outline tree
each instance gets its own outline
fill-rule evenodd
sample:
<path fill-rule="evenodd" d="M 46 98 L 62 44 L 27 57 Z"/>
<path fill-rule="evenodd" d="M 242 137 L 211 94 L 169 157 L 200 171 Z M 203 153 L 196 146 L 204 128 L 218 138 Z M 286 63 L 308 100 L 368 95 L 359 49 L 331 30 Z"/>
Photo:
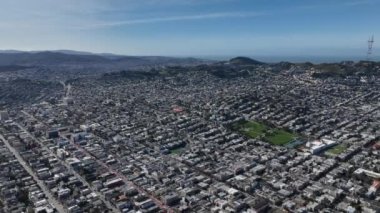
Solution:
<path fill-rule="evenodd" d="M 17 196 L 17 199 L 21 202 L 26 204 L 27 206 L 29 202 L 28 191 L 24 190 L 20 190 Z"/>

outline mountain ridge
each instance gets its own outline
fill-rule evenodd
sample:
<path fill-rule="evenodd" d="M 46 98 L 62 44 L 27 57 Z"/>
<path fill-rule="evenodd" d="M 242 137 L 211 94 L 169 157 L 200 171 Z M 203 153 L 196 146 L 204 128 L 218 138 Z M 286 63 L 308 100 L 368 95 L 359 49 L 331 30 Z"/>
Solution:
<path fill-rule="evenodd" d="M 208 60 L 199 59 L 190 57 L 184 58 L 178 57 L 156 56 L 127 56 L 104 53 L 99 54 L 95 53 L 68 50 L 48 51 L 30 51 L 4 50 L 0 52 L 0 66 L 17 65 L 29 66 L 42 65 L 57 65 L 76 64 L 80 65 L 97 64 L 108 64 L 124 66 L 149 66 L 172 65 L 196 65 L 211 62 Z"/>

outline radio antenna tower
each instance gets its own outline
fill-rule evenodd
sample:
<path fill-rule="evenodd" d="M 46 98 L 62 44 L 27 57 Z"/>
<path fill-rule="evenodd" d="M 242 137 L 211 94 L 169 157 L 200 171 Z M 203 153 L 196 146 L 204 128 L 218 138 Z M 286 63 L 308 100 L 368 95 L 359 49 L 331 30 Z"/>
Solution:
<path fill-rule="evenodd" d="M 372 54 L 372 50 L 374 41 L 374 36 L 372 35 L 373 36 L 369 38 L 368 43 L 367 59 L 369 62 L 370 58 L 371 54 Z"/>

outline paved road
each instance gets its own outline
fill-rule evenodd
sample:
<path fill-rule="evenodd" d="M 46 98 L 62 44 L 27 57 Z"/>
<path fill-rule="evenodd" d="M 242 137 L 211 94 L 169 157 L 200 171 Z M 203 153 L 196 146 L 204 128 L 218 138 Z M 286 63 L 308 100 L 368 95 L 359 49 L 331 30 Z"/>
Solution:
<path fill-rule="evenodd" d="M 146 190 L 133 182 L 133 181 L 128 180 L 128 178 L 124 175 L 118 171 L 110 167 L 106 164 L 100 160 L 96 158 L 92 158 L 99 164 L 106 168 L 111 172 L 115 174 L 125 182 L 135 187 L 139 192 L 139 193 L 147 195 L 157 206 L 163 210 L 164 210 L 169 213 L 174 212 L 170 207 L 166 205 L 151 193 Z M 80 150 L 88 156 L 92 157 L 91 153 L 90 153 L 82 147 L 77 144 L 73 143 L 72 144 L 76 146 L 78 150 Z M 35 118 L 34 116 L 23 110 L 21 112 L 27 116 L 33 118 L 39 122 L 40 122 L 46 126 L 48 125 L 45 123 Z M 106 204 L 110 202 L 107 202 L 102 194 L 98 194 L 98 195 Z M 120 212 L 116 209 L 111 205 L 107 205 L 107 207 L 114 209 L 115 212 Z M 16 123 L 19 127 L 28 133 L 22 126 Z M 31 135 L 35 140 L 39 142 L 38 138 L 37 140 L 33 135 Z M 51 152 L 51 150 L 47 149 L 47 151 Z M 68 166 L 69 170 L 72 167 Z M 80 180 L 83 180 L 81 177 L 80 176 Z M 74 170 L 74 174 L 76 173 Z M 85 183 L 87 183 L 84 179 Z M 53 152 L 52 154 L 55 155 Z"/>
<path fill-rule="evenodd" d="M 127 177 L 118 171 L 112 168 L 100 160 L 96 158 L 93 158 L 96 162 L 106 168 L 112 173 L 113 173 L 123 180 L 126 183 L 133 186 L 139 191 L 139 193 L 147 195 L 160 209 L 164 210 L 169 213 L 175 212 L 171 208 L 167 206 L 161 201 L 149 192 L 128 179 Z M 91 153 L 88 152 L 88 151 L 81 147 L 77 144 L 73 143 L 77 148 L 79 150 L 80 150 L 88 156 L 92 157 Z"/>
<path fill-rule="evenodd" d="M 12 153 L 27 172 L 31 175 L 36 182 L 38 186 L 39 186 L 46 196 L 48 200 L 48 201 L 52 206 L 56 208 L 58 212 L 62 213 L 66 212 L 64 209 L 63 205 L 55 199 L 55 198 L 51 193 L 50 191 L 45 185 L 36 175 L 32 170 L 26 163 L 20 155 L 18 151 L 15 150 L 3 136 L 3 135 L 0 134 L 0 138 L 4 143 L 7 147 Z"/>
<path fill-rule="evenodd" d="M 61 164 L 65 166 L 70 172 L 72 174 L 82 182 L 95 193 L 96 193 L 98 197 L 102 200 L 107 207 L 109 209 L 113 211 L 111 212 L 121 212 L 116 208 L 108 201 L 107 201 L 103 195 L 97 191 L 80 175 L 67 163 L 59 158 L 56 154 L 46 147 L 44 145 L 40 140 L 36 138 L 31 134 L 22 126 L 19 124 L 15 122 L 13 123 L 19 127 L 19 128 L 25 132 L 37 142 L 40 144 L 43 149 L 54 156 L 59 160 Z"/>

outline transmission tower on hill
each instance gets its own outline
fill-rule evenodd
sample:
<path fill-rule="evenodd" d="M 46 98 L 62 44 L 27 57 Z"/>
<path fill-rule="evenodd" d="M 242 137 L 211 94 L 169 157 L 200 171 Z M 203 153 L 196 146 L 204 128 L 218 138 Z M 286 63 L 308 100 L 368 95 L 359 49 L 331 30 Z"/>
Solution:
<path fill-rule="evenodd" d="M 374 41 L 374 36 L 372 35 L 373 36 L 369 38 L 368 43 L 367 59 L 369 61 L 372 54 L 373 45 Z"/>

